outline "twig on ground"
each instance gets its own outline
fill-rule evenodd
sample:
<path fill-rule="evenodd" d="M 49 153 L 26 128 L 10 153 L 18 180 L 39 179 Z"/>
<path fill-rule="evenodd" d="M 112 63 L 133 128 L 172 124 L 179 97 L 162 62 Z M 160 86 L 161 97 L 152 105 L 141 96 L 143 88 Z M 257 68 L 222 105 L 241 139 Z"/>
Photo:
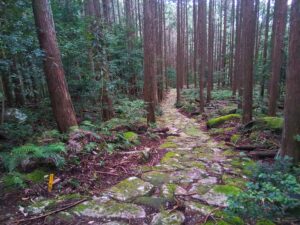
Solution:
<path fill-rule="evenodd" d="M 205 217 L 204 224 L 206 223 L 209 217 L 210 217 L 214 218 L 212 219 L 215 220 L 214 217 L 212 217 L 212 214 L 216 211 L 220 209 L 219 207 L 214 209 Z"/>
<path fill-rule="evenodd" d="M 42 215 L 29 218 L 17 220 L 12 222 L 13 224 L 17 224 L 25 222 L 27 222 L 43 218 L 57 213 L 68 209 L 73 207 L 87 200 L 87 198 L 86 198 L 84 199 L 83 199 L 74 203 L 72 203 L 60 209 L 55 210 L 44 214 Z"/>

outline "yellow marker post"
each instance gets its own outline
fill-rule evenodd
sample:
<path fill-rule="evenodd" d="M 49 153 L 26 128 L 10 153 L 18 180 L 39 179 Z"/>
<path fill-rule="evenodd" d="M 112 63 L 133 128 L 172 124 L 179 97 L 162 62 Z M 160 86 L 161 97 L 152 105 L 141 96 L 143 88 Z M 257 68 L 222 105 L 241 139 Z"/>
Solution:
<path fill-rule="evenodd" d="M 48 187 L 48 192 L 51 192 L 53 187 L 54 178 L 54 174 L 50 174 L 49 178 Z"/>

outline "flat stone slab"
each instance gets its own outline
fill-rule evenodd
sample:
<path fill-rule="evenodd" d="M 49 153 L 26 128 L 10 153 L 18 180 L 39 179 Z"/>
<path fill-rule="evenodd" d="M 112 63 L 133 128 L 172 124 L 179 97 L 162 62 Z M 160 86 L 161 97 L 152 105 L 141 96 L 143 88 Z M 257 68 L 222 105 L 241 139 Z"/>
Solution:
<path fill-rule="evenodd" d="M 170 177 L 169 174 L 162 172 L 154 171 L 150 171 L 152 172 L 149 172 L 142 174 L 141 178 L 146 181 L 151 183 L 152 184 L 156 186 L 158 186 L 162 184 L 167 183 L 170 181 Z"/>
<path fill-rule="evenodd" d="M 222 207 L 226 207 L 228 206 L 227 199 L 228 199 L 226 195 L 222 193 L 218 193 L 213 190 L 211 190 L 209 191 L 203 195 L 193 195 L 193 198 L 198 199 L 204 201 L 208 204 L 210 205 Z"/>
<path fill-rule="evenodd" d="M 217 183 L 217 178 L 215 177 L 208 177 L 203 179 L 202 179 L 198 181 L 199 184 L 206 185 L 212 185 Z"/>
<path fill-rule="evenodd" d="M 152 220 L 150 224 L 151 225 L 180 225 L 184 223 L 185 218 L 184 214 L 178 211 L 174 211 L 170 213 L 166 211 L 164 212 L 162 212 L 155 215 Z"/>
<path fill-rule="evenodd" d="M 131 177 L 122 181 L 109 189 L 105 194 L 114 199 L 121 201 L 127 201 L 131 199 L 133 199 L 137 197 L 146 195 L 151 192 L 154 186 L 148 182 L 146 182 L 136 177 Z"/>
<path fill-rule="evenodd" d="M 213 207 L 212 206 L 208 206 L 201 203 L 191 201 L 187 201 L 184 203 L 185 207 L 185 211 L 188 213 L 199 213 L 204 216 L 206 216 L 210 214 L 213 209 Z"/>
<path fill-rule="evenodd" d="M 130 225 L 128 223 L 116 221 L 110 221 L 112 222 L 108 222 L 101 225 Z"/>
<path fill-rule="evenodd" d="M 74 213 L 79 216 L 84 216 L 92 218 L 110 218 L 131 219 L 138 219 L 145 218 L 146 214 L 143 208 L 140 206 L 134 204 L 128 203 L 119 203 L 112 200 L 102 204 L 99 204 L 95 201 L 91 201 L 85 202 L 75 207 L 72 211 Z"/>

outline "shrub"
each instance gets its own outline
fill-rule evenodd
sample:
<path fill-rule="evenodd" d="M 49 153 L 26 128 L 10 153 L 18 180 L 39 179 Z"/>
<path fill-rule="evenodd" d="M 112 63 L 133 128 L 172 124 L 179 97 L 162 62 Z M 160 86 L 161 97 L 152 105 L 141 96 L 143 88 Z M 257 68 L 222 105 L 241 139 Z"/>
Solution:
<path fill-rule="evenodd" d="M 24 145 L 19 147 L 13 148 L 11 152 L 9 153 L 1 153 L 0 158 L 2 159 L 4 166 L 7 170 L 11 172 L 16 170 L 17 167 L 20 166 L 23 161 L 28 161 L 36 159 L 39 160 L 47 160 L 53 162 L 57 167 L 61 167 L 63 166 L 65 162 L 64 157 L 61 156 L 61 153 L 65 153 L 65 149 L 64 144 L 60 143 L 54 143 L 56 144 L 52 144 L 44 146 L 39 146 L 31 144 Z"/>
<path fill-rule="evenodd" d="M 229 199 L 229 205 L 228 209 L 231 213 L 242 216 L 246 219 L 254 221 L 263 218 L 274 219 L 277 217 L 282 217 L 286 215 L 288 211 L 296 208 L 300 206 L 300 201 L 299 197 L 300 189 L 300 184 L 297 178 L 300 174 L 300 169 L 292 165 L 292 160 L 289 158 L 277 158 L 273 164 L 266 163 L 262 163 L 257 166 L 252 174 L 252 182 L 247 183 L 247 189 L 236 196 L 231 196 Z"/>

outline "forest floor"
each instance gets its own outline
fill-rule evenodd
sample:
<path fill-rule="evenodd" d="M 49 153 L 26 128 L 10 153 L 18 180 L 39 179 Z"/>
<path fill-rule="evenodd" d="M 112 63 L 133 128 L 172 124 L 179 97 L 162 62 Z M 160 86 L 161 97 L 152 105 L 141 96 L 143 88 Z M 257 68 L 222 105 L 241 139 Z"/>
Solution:
<path fill-rule="evenodd" d="M 162 105 L 163 114 L 158 120 L 159 127 L 168 127 L 171 135 L 158 147 L 158 151 L 167 152 L 156 165 L 142 165 L 133 176 L 125 178 L 115 185 L 108 188 L 90 197 L 77 194 L 67 195 L 54 198 L 42 199 L 28 206 L 26 210 L 30 213 L 23 223 L 20 219 L 21 224 L 96 224 L 117 225 L 134 224 L 138 225 L 147 224 L 155 225 L 164 224 L 183 224 L 192 225 L 210 223 L 209 221 L 229 221 L 222 209 L 226 208 L 228 196 L 241 192 L 247 180 L 247 170 L 245 165 L 251 164 L 251 161 L 242 161 L 239 155 L 223 144 L 214 140 L 205 130 L 206 125 L 184 115 L 175 108 L 176 90 L 171 90 Z M 42 215 L 39 220 L 34 217 Z M 51 215 L 47 216 L 48 211 Z M 239 224 L 234 222 L 230 224 Z M 48 209 L 56 209 L 52 211 Z"/>

